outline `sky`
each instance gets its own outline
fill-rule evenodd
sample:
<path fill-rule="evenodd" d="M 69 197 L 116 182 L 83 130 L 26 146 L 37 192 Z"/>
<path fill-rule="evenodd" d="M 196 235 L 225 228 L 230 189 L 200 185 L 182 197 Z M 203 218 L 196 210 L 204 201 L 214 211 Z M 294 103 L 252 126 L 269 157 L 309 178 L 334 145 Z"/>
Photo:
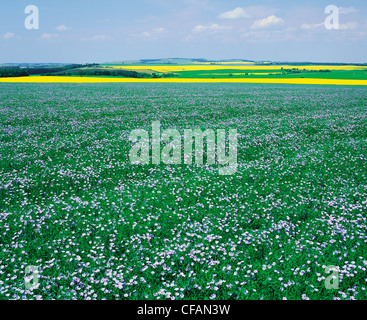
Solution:
<path fill-rule="evenodd" d="M 6 0 L 0 2 L 0 63 L 97 63 L 144 59 L 173 58 L 202 58 L 215 60 L 228 59 L 244 59 L 260 61 L 289 61 L 367 63 L 367 2 L 363 0 L 312 0 L 308 1 L 300 0 L 225 0 L 107 0 L 101 1 L 89 0 Z M 325 8 L 330 5 L 337 7 L 339 12 L 339 29 L 326 29 L 325 22 L 329 14 L 325 13 Z M 25 28 L 25 20 L 32 13 L 25 13 L 25 8 L 29 5 L 37 6 L 39 13 L 39 29 L 29 29 Z"/>

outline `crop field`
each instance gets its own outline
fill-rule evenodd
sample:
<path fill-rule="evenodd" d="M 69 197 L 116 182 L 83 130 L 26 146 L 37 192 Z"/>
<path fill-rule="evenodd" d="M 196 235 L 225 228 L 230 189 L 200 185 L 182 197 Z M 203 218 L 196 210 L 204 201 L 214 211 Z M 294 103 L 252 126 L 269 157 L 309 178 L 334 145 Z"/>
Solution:
<path fill-rule="evenodd" d="M 96 83 L 92 84 L 0 83 L 0 299 L 300 299 L 367 299 L 367 87 L 217 83 Z M 238 139 L 237 172 L 229 176 L 218 175 L 218 165 L 168 165 L 164 164 L 132 165 L 128 157 L 132 144 L 128 137 L 133 129 L 151 130 L 151 123 L 159 119 L 163 129 L 176 129 L 181 133 L 186 129 L 237 129 Z M 27 266 L 37 266 L 40 276 L 38 289 L 25 288 L 24 278 Z M 331 273 L 324 272 L 326 266 L 335 266 L 338 273 L 338 288 L 327 288 L 325 284 Z"/>
<path fill-rule="evenodd" d="M 305 69 L 306 70 L 341 70 L 346 71 L 367 70 L 367 66 L 343 65 L 342 66 L 336 65 L 309 65 L 299 66 L 273 65 L 260 66 L 254 65 L 239 66 L 219 65 L 156 65 L 158 66 L 152 65 L 136 65 L 133 69 L 150 69 L 159 72 L 167 72 L 190 71 L 227 70 L 228 68 L 232 68 L 238 70 L 273 70 L 279 71 L 285 68 L 297 68 L 301 70 Z M 111 66 L 114 68 L 127 69 L 131 69 L 132 66 L 117 66 Z"/>
<path fill-rule="evenodd" d="M 71 65 L 53 69 L 41 68 L 36 68 L 37 72 L 33 68 L 13 70 L 14 76 L 0 76 L 0 83 L 245 83 L 321 85 L 367 85 L 367 65 L 272 65 L 264 64 L 258 65 L 248 62 L 235 61 L 229 62 L 178 64 L 164 64 L 148 65 L 143 63 L 131 64 L 109 64 Z M 19 74 L 22 70 L 29 73 L 28 77 Z"/>
<path fill-rule="evenodd" d="M 276 65 L 209 65 L 204 65 L 153 65 L 149 66 L 145 65 L 129 66 L 111 66 L 112 68 L 121 69 L 148 70 L 159 72 L 173 72 L 180 78 L 219 79 L 233 78 L 245 80 L 260 79 L 265 83 L 280 79 L 288 79 L 290 78 L 297 79 L 301 85 L 304 78 L 314 79 L 316 84 L 318 79 L 352 79 L 367 80 L 367 66 L 345 65 L 304 65 L 298 66 Z M 291 71 L 293 72 L 286 72 L 286 70 Z"/>
<path fill-rule="evenodd" d="M 239 77 L 229 77 L 228 74 L 221 75 L 217 78 L 213 78 L 212 75 L 205 74 L 205 77 L 187 77 L 148 79 L 127 78 L 117 77 L 91 77 L 69 76 L 32 76 L 22 77 L 0 78 L 0 83 L 75 83 L 79 84 L 92 83 L 169 83 L 244 83 L 267 84 L 285 84 L 318 85 L 337 85 L 360 86 L 367 86 L 367 79 L 363 78 L 352 79 L 328 78 L 323 78 L 293 77 L 280 77 L 274 76 L 271 78 L 265 78 L 262 76 Z"/>

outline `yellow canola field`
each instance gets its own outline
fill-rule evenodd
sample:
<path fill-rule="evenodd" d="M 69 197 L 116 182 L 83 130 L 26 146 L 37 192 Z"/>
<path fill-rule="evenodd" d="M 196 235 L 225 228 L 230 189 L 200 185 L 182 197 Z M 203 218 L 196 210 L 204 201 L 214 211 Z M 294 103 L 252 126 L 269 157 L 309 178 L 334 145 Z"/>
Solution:
<path fill-rule="evenodd" d="M 212 79 L 190 78 L 158 78 L 156 79 L 152 78 L 148 79 L 126 78 L 114 78 L 92 77 L 74 77 L 52 76 L 33 76 L 31 77 L 22 77 L 0 78 L 0 82 L 5 83 L 261 83 L 284 84 L 299 84 L 322 85 L 367 85 L 367 80 L 355 80 L 333 79 L 294 78 L 283 79 L 271 78 L 244 78 L 230 79 L 226 78 L 222 79 Z"/>
<path fill-rule="evenodd" d="M 304 70 L 343 70 L 347 71 L 356 70 L 367 70 L 367 66 L 354 66 L 350 65 L 342 66 L 322 65 L 312 66 L 273 66 L 275 65 L 267 66 L 255 66 L 251 65 L 245 66 L 234 66 L 212 65 L 185 65 L 181 66 L 177 65 L 157 66 L 151 65 L 149 66 L 146 65 L 142 66 L 112 66 L 112 68 L 134 70 L 150 70 L 158 72 L 166 72 L 189 71 L 212 70 L 225 70 L 229 69 L 242 70 L 276 70 L 280 71 L 281 68 L 288 69 L 297 68 L 300 70 L 306 69 Z"/>
<path fill-rule="evenodd" d="M 260 73 L 256 73 L 250 72 L 252 73 L 248 73 L 248 75 L 282 75 L 282 73 L 278 72 L 271 72 L 273 73 L 266 72 Z M 235 75 L 246 75 L 246 73 L 210 73 L 210 75 L 215 76 L 225 76 L 230 74 Z M 201 75 L 205 75 L 207 76 L 209 74 L 198 74 Z"/>
<path fill-rule="evenodd" d="M 239 65 L 252 65 L 255 63 L 253 62 L 236 61 L 228 61 L 223 62 L 201 62 L 197 64 L 206 65 L 231 65 L 235 64 Z"/>

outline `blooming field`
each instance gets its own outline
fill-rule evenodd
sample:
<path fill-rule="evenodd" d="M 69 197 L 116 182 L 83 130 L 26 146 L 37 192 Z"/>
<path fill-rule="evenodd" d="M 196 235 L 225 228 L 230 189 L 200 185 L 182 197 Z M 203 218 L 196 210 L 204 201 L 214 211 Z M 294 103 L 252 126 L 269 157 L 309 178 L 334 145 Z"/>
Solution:
<path fill-rule="evenodd" d="M 137 78 L 120 78 L 116 77 L 112 78 L 102 77 L 80 77 L 58 76 L 28 76 L 26 77 L 20 77 L 0 78 L 0 83 L 82 83 L 159 83 L 253 83 L 260 84 L 264 83 L 275 84 L 297 84 L 320 85 L 350 85 L 363 86 L 367 85 L 367 79 L 335 79 L 313 78 L 214 78 L 216 79 L 208 78 L 160 78 L 156 79 L 152 78 L 151 79 Z"/>
<path fill-rule="evenodd" d="M 0 299 L 324 299 L 366 299 L 367 272 L 367 89 L 360 87 L 305 86 L 221 84 L 2 84 L 0 88 Z M 128 155 L 132 143 L 127 139 L 133 129 L 149 130 L 153 120 L 160 120 L 162 128 L 189 129 L 238 129 L 238 170 L 233 176 L 219 176 L 217 166 L 193 165 L 130 165 Z M 26 289 L 24 282 L 25 268 L 30 265 L 38 266 L 40 271 L 39 288 L 32 290 Z M 338 266 L 339 289 L 326 289 L 325 280 L 330 274 L 325 273 L 324 266 Z"/>

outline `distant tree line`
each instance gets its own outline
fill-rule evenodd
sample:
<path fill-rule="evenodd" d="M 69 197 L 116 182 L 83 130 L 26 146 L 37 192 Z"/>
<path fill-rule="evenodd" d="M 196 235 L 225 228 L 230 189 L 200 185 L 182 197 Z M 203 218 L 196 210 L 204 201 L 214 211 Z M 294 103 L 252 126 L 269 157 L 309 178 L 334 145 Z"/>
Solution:
<path fill-rule="evenodd" d="M 83 67 L 92 67 L 98 65 L 96 64 L 84 64 L 86 65 L 78 64 L 70 64 L 72 65 L 68 65 L 60 67 L 47 67 L 31 68 L 27 68 L 28 72 L 29 70 L 30 75 L 45 75 L 51 73 L 63 72 L 64 71 L 75 69 Z"/>
<path fill-rule="evenodd" d="M 0 77 L 16 77 L 29 76 L 30 74 L 28 70 L 24 68 L 14 67 L 0 67 Z"/>
<path fill-rule="evenodd" d="M 174 75 L 170 73 L 166 73 L 158 74 L 154 73 L 152 74 L 144 72 L 140 72 L 128 70 L 114 69 L 96 69 L 90 68 L 92 69 L 79 69 L 69 70 L 52 74 L 45 74 L 47 75 L 70 76 L 74 75 L 81 76 L 112 76 L 117 77 L 140 78 L 154 78 L 169 77 L 173 77 Z"/>
<path fill-rule="evenodd" d="M 282 66 L 281 70 L 285 72 L 292 73 L 302 73 L 319 72 L 325 72 L 327 73 L 331 71 L 328 69 L 313 70 L 309 69 L 300 69 L 296 68 L 288 69 L 284 69 Z"/>
<path fill-rule="evenodd" d="M 176 65 L 176 63 L 168 61 L 162 62 L 162 59 L 142 59 L 139 61 L 143 64 L 155 64 L 159 63 L 157 64 L 172 65 Z"/>
<path fill-rule="evenodd" d="M 78 64 L 72 64 L 64 66 L 56 67 L 7 67 L 9 66 L 0 67 L 0 77 L 17 77 L 33 75 L 44 75 L 52 73 L 56 73 L 62 71 L 70 70 L 83 67 L 92 67 L 98 65 L 96 64 L 84 64 L 86 65 Z"/>

